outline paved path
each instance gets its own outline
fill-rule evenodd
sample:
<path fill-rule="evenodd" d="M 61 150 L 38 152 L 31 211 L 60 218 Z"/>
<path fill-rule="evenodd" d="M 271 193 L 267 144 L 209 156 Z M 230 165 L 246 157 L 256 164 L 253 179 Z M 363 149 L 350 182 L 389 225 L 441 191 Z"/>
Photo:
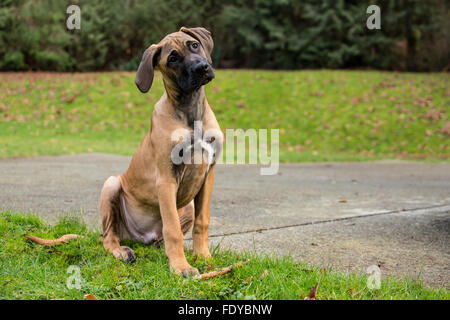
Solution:
<path fill-rule="evenodd" d="M 450 287 L 450 164 L 437 163 L 387 162 L 360 163 L 292 164 L 281 165 L 279 174 L 274 176 L 260 176 L 258 166 L 218 165 L 216 172 L 216 180 L 213 195 L 210 233 L 212 246 L 220 241 L 223 246 L 279 254 L 290 254 L 297 260 L 350 272 L 363 272 L 372 264 L 380 265 L 383 275 L 393 274 L 423 279 L 428 285 Z M 10 209 L 25 212 L 35 211 L 53 222 L 60 214 L 74 213 L 83 217 L 90 226 L 99 229 L 98 208 L 99 193 L 104 180 L 111 175 L 120 173 L 127 168 L 130 157 L 96 154 L 83 155 L 8 159 L 0 159 L 0 209 Z"/>

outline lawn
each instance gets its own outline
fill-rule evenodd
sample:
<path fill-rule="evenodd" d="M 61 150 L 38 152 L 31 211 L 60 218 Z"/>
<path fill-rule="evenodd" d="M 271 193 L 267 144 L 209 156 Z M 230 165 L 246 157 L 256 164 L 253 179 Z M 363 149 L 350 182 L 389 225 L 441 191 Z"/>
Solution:
<path fill-rule="evenodd" d="M 346 274 L 295 262 L 289 257 L 279 258 L 246 252 L 225 251 L 217 247 L 212 250 L 213 257 L 207 261 L 194 258 L 191 253 L 187 252 L 187 260 L 202 272 L 219 268 L 250 259 L 249 263 L 235 269 L 230 273 L 209 280 L 185 279 L 170 273 L 163 249 L 131 242 L 127 243 L 136 253 L 137 258 L 135 264 L 126 264 L 115 259 L 103 249 L 98 233 L 89 230 L 74 218 L 64 218 L 54 225 L 50 225 L 36 216 L 6 212 L 0 212 L 0 299 L 85 299 L 85 295 L 90 294 L 99 299 L 298 299 L 302 300 L 309 295 L 312 288 L 320 281 L 315 299 L 450 299 L 450 293 L 444 289 L 433 289 L 423 286 L 420 282 L 406 279 L 384 278 L 379 289 L 370 290 L 367 286 L 367 275 Z M 83 237 L 67 244 L 50 247 L 43 247 L 29 241 L 22 235 L 27 234 L 50 238 L 55 238 L 67 233 L 77 233 Z M 79 289 L 67 287 L 67 282 L 75 284 L 72 280 L 76 272 L 68 266 L 76 266 L 80 270 L 81 280 Z"/>
<path fill-rule="evenodd" d="M 430 74 L 398 73 L 366 71 L 294 71 L 290 72 L 233 70 L 218 70 L 214 81 L 207 86 L 207 97 L 223 130 L 229 128 L 280 129 L 280 161 L 285 162 L 312 161 L 351 161 L 385 159 L 418 159 L 448 161 L 450 154 L 450 121 L 448 115 L 450 100 L 450 77 L 448 73 Z M 122 72 L 105 73 L 62 74 L 54 73 L 0 73 L 0 157 L 27 156 L 97 152 L 132 155 L 150 126 L 150 117 L 153 106 L 164 92 L 159 72 L 148 95 L 140 93 L 134 85 L 134 73 Z"/>
<path fill-rule="evenodd" d="M 207 86 L 207 96 L 222 129 L 280 129 L 280 161 L 285 162 L 314 161 L 357 161 L 387 159 L 408 159 L 434 161 L 449 161 L 450 121 L 448 115 L 450 100 L 450 76 L 446 74 L 422 74 L 356 71 L 282 71 L 218 70 L 214 81 Z M 77 220 L 65 218 L 53 226 L 35 216 L 0 211 L 0 299 L 84 299 L 84 295 L 91 294 L 100 299 L 304 299 L 321 279 L 316 299 L 450 299 L 450 294 L 444 289 L 430 289 L 415 280 L 384 278 L 380 290 L 367 289 L 367 275 L 345 274 L 293 261 L 290 257 L 277 258 L 248 252 L 240 253 L 213 248 L 213 259 L 207 261 L 197 260 L 188 252 L 187 259 L 202 272 L 249 259 L 249 263 L 224 276 L 204 281 L 183 278 L 170 273 L 163 248 L 148 247 L 135 243 L 127 243 L 137 254 L 137 261 L 132 265 L 119 262 L 103 249 L 98 233 L 89 230 Z M 0 73 L 0 157 L 13 157 L 97 152 L 132 155 L 149 129 L 151 110 L 164 91 L 159 72 L 149 93 L 141 94 L 134 85 L 134 72 L 71 74 L 47 73 Z M 78 233 L 84 237 L 70 243 L 51 248 L 39 246 L 22 237 L 25 233 L 45 237 L 56 238 L 66 233 Z M 83 280 L 80 290 L 66 288 L 69 265 L 79 266 Z"/>

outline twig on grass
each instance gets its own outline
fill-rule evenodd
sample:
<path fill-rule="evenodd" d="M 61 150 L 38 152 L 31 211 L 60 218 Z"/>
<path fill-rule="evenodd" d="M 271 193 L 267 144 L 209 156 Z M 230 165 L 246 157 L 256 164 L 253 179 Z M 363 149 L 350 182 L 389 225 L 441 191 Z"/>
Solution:
<path fill-rule="evenodd" d="M 69 242 L 70 240 L 74 240 L 78 238 L 78 235 L 74 234 L 66 234 L 55 240 L 49 239 L 44 239 L 30 235 L 24 235 L 24 236 L 31 241 L 36 243 L 40 245 L 48 246 L 52 246 Z"/>
<path fill-rule="evenodd" d="M 202 280 L 209 279 L 213 277 L 219 276 L 227 273 L 233 270 L 233 268 L 240 267 L 244 264 L 250 262 L 250 259 L 247 259 L 249 260 L 243 262 L 243 261 L 237 263 L 229 266 L 225 268 L 220 270 L 202 274 L 197 277 L 197 280 Z"/>

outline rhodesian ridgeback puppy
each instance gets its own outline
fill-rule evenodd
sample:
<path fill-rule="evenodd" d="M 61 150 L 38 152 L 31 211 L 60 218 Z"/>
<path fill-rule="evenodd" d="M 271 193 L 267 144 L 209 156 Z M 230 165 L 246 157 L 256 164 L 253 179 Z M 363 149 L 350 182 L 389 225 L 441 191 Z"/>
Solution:
<path fill-rule="evenodd" d="M 133 250 L 120 244 L 121 239 L 135 240 L 147 244 L 155 244 L 163 242 L 171 270 L 186 277 L 198 274 L 198 270 L 189 265 L 184 254 L 184 236 L 193 225 L 193 251 L 195 255 L 205 258 L 211 257 L 208 245 L 208 230 L 210 218 L 210 202 L 214 178 L 214 163 L 222 148 L 223 136 L 214 114 L 206 99 L 204 86 L 215 77 L 211 64 L 211 54 L 213 47 L 213 42 L 210 32 L 203 28 L 188 28 L 182 27 L 179 31 L 168 35 L 157 44 L 151 45 L 144 53 L 136 75 L 135 83 L 140 91 L 145 93 L 151 88 L 155 70 L 161 71 L 165 92 L 155 106 L 151 120 L 151 127 L 133 157 L 127 170 L 119 176 L 112 176 L 107 179 L 101 191 L 100 208 L 103 232 L 103 246 L 117 258 L 126 261 L 133 261 L 135 257 Z M 199 162 L 174 161 L 174 156 L 181 156 L 186 160 L 187 151 L 200 145 L 201 156 Z M 195 141 L 196 137 L 194 130 L 197 123 L 201 124 L 200 141 Z M 187 159 L 192 160 L 195 154 L 191 154 Z M 175 149 L 181 145 L 185 147 L 179 149 Z"/>

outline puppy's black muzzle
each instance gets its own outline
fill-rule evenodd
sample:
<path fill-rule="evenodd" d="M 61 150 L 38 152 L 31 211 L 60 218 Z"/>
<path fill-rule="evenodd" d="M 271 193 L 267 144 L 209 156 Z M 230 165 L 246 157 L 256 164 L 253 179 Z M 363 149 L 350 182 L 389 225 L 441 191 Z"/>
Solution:
<path fill-rule="evenodd" d="M 178 77 L 177 80 L 179 86 L 182 91 L 188 93 L 198 89 L 202 86 L 210 82 L 215 76 L 214 72 L 210 64 L 202 57 L 198 58 L 189 60 L 185 59 L 185 68 Z"/>
<path fill-rule="evenodd" d="M 213 79 L 214 79 L 215 75 L 210 65 L 205 61 L 201 61 L 196 63 L 193 67 L 193 71 L 195 75 L 196 80 L 203 85 L 209 82 Z"/>

